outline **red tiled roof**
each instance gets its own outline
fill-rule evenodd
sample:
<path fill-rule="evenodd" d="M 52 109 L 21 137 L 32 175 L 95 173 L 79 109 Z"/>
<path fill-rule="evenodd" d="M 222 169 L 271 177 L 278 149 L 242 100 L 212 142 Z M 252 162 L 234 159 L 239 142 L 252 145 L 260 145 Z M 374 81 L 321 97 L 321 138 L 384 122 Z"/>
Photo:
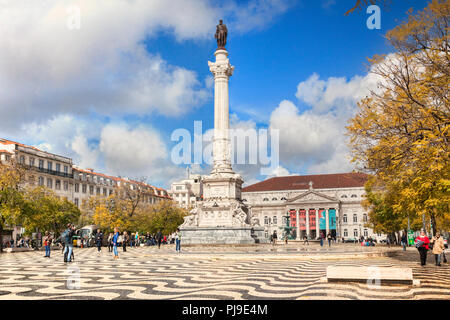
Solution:
<path fill-rule="evenodd" d="M 243 188 L 242 192 L 255 192 L 270 191 L 293 190 L 309 189 L 309 182 L 312 181 L 314 189 L 348 188 L 353 187 L 363 187 L 368 178 L 368 175 L 363 173 L 342 173 L 340 174 L 328 174 L 314 175 L 296 176 L 274 177 L 258 183 Z"/>
<path fill-rule="evenodd" d="M 2 149 L 1 148 L 0 153 L 7 153 L 11 154 L 13 153 L 7 150 Z"/>
<path fill-rule="evenodd" d="M 4 145 L 16 144 L 23 147 L 31 148 L 38 151 L 43 151 L 35 147 L 27 145 L 21 143 L 6 139 L 2 138 L 0 138 L 0 143 Z M 45 152 L 44 150 L 43 152 Z"/>

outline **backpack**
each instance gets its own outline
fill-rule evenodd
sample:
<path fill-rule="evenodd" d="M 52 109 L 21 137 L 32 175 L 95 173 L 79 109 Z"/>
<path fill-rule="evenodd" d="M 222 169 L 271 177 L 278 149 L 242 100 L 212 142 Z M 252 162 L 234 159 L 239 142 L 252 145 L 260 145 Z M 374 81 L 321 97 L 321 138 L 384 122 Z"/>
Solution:
<path fill-rule="evenodd" d="M 417 247 L 415 248 L 420 248 L 424 243 L 424 241 L 420 240 L 418 240 L 415 246 Z"/>
<path fill-rule="evenodd" d="M 66 229 L 61 235 L 61 241 L 62 241 L 66 244 L 70 244 L 70 234 L 68 229 Z"/>

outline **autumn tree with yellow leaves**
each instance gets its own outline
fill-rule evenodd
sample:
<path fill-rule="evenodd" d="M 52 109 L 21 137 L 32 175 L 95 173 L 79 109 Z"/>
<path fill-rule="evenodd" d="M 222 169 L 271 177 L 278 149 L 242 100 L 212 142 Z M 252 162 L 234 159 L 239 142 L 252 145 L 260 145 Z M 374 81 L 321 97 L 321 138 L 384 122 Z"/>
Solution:
<path fill-rule="evenodd" d="M 131 232 L 137 231 L 140 233 L 151 232 L 153 233 L 159 230 L 166 233 L 174 232 L 178 226 L 182 224 L 184 220 L 183 217 L 187 214 L 186 210 L 177 207 L 173 201 L 167 200 L 160 201 L 156 204 L 142 204 L 134 208 L 134 213 L 131 217 L 129 214 L 131 206 L 130 202 L 125 199 L 120 197 L 118 192 L 107 197 L 99 198 L 91 198 L 90 205 L 93 209 L 93 213 L 91 222 L 99 226 L 102 230 L 111 231 L 117 226 L 121 231 L 127 230 Z"/>
<path fill-rule="evenodd" d="M 450 198 L 450 146 L 449 142 L 450 126 L 449 86 L 450 82 L 449 30 L 450 1 L 432 0 L 424 10 L 416 13 L 408 11 L 408 20 L 387 33 L 387 38 L 396 52 L 387 56 L 377 56 L 370 60 L 372 65 L 371 71 L 379 77 L 380 81 L 377 89 L 372 91 L 367 97 L 358 103 L 358 111 L 347 127 L 353 159 L 366 172 L 374 174 L 367 184 L 371 223 L 375 225 L 385 217 L 386 211 L 379 208 L 389 208 L 392 212 L 392 216 L 400 219 L 407 217 L 415 221 L 424 214 L 432 223 L 435 232 L 437 221 L 448 221 Z M 394 227 L 406 227 L 404 223 Z"/>
<path fill-rule="evenodd" d="M 20 222 L 24 205 L 23 194 L 21 186 L 24 176 L 24 169 L 13 161 L 8 164 L 0 163 L 0 251 L 2 250 L 3 238 L 3 231 L 6 227 L 13 226 Z"/>

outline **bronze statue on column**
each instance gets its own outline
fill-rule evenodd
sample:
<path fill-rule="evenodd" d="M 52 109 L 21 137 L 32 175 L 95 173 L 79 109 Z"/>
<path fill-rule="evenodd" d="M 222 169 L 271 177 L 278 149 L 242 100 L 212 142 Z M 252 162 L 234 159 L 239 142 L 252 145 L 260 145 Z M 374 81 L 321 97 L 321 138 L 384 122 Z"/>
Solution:
<path fill-rule="evenodd" d="M 215 37 L 217 40 L 218 49 L 222 49 L 225 50 L 225 47 L 227 39 L 227 28 L 225 24 L 223 24 L 223 20 L 220 20 L 218 25 L 217 25 Z"/>

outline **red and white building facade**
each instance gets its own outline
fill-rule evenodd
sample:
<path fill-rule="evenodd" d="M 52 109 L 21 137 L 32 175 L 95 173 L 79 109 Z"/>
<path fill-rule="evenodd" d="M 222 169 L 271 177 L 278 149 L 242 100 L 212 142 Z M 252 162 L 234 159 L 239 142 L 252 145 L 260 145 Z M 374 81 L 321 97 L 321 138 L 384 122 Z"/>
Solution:
<path fill-rule="evenodd" d="M 253 214 L 259 219 L 261 226 L 265 227 L 266 237 L 270 236 L 276 230 L 279 238 L 281 236 L 286 225 L 286 216 L 289 216 L 291 230 L 291 234 L 295 234 L 295 239 L 302 240 L 307 236 L 309 240 L 316 239 L 322 233 L 326 234 L 331 233 L 336 239 L 349 241 L 358 239 L 362 236 L 369 237 L 379 240 L 383 240 L 387 237 L 382 234 L 375 234 L 372 229 L 365 226 L 368 220 L 368 213 L 361 204 L 365 196 L 364 184 L 367 180 L 367 175 L 362 173 L 345 173 L 341 174 L 331 174 L 296 176 L 276 177 L 245 187 L 242 191 L 242 198 L 246 205 L 250 206 Z"/>

